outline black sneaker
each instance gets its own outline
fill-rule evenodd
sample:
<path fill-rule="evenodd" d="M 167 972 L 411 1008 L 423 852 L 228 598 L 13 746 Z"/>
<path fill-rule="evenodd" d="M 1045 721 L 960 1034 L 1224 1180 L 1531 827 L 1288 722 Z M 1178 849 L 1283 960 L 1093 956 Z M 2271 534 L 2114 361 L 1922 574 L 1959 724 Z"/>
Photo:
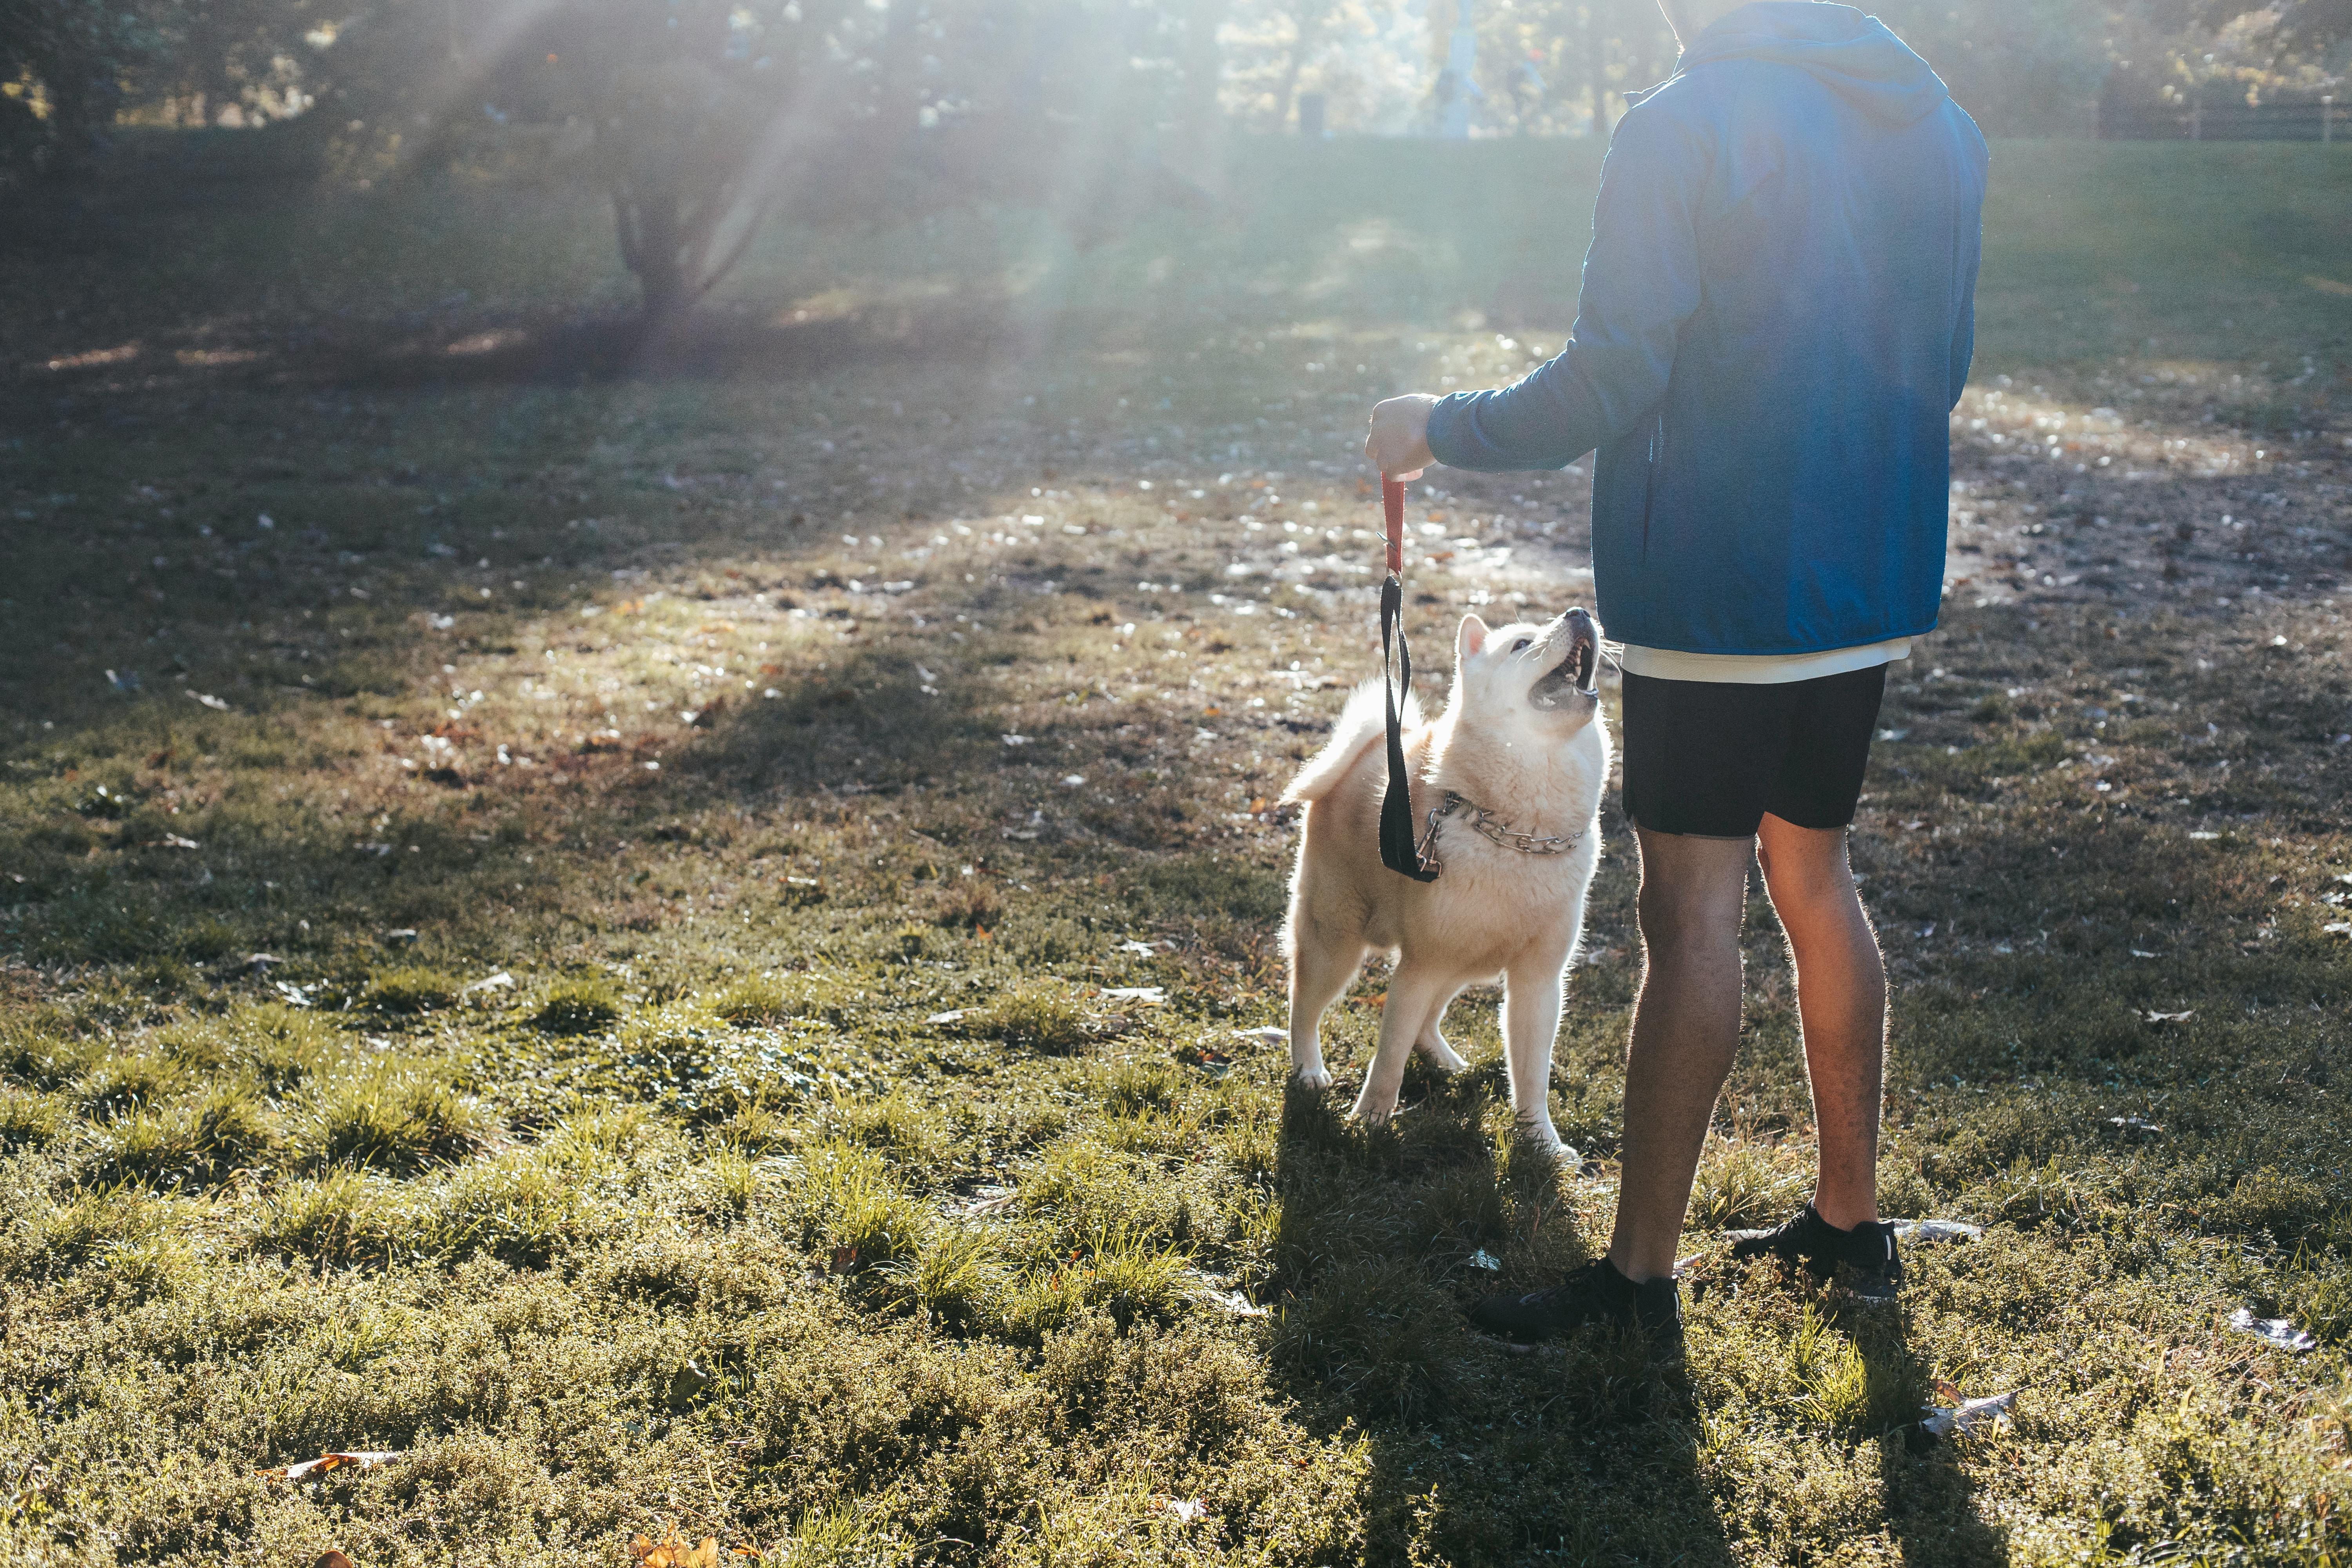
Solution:
<path fill-rule="evenodd" d="M 1866 1222 L 1847 1231 L 1829 1225 L 1809 1202 L 1795 1217 L 1770 1230 L 1733 1230 L 1730 1258 L 1741 1263 L 1771 1255 L 1803 1268 L 1816 1281 L 1829 1281 L 1844 1266 L 1848 1286 L 1857 1298 L 1874 1304 L 1895 1300 L 1904 1278 L 1892 1222 Z"/>
<path fill-rule="evenodd" d="M 1538 1341 L 1561 1335 L 1586 1325 L 1600 1324 L 1644 1331 L 1669 1350 L 1679 1350 L 1682 1338 L 1682 1316 L 1677 1282 L 1671 1277 L 1635 1283 L 1604 1258 L 1569 1273 L 1559 1285 L 1523 1295 L 1496 1295 L 1482 1300 L 1470 1309 L 1469 1317 L 1475 1327 L 1517 1340 Z"/>

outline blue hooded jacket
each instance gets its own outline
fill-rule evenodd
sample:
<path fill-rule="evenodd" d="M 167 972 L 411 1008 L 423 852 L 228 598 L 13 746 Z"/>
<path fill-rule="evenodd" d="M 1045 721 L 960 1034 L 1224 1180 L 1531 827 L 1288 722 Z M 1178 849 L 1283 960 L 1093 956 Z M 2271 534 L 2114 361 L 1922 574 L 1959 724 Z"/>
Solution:
<path fill-rule="evenodd" d="M 1428 443 L 1440 463 L 1487 471 L 1561 468 L 1596 447 L 1592 533 L 1599 613 L 1611 636 L 1642 647 L 1705 654 L 1799 655 L 1927 632 L 1938 619 L 1948 500 L 1948 419 L 1970 371 L 1988 149 L 1932 69 L 1874 16 L 1826 0 L 1756 0 L 1691 39 L 1673 78 L 1626 113 L 1606 155 L 1576 325 L 1560 354 L 1511 387 L 1444 397 L 1431 415 Z"/>

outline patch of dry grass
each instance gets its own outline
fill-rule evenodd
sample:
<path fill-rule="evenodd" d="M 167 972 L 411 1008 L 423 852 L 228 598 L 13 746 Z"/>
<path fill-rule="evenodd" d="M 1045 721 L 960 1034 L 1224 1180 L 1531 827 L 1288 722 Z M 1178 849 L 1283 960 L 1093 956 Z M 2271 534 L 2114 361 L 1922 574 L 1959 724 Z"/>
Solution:
<path fill-rule="evenodd" d="M 1411 1069 L 1408 1116 L 1374 1131 L 1284 1086 L 1276 952 L 1289 828 L 1267 805 L 1373 659 L 1371 519 L 1350 433 L 1375 390 L 1519 368 L 1558 331 L 1336 325 L 1255 305 L 1171 331 L 1126 313 L 1059 324 L 1027 359 L 905 358 L 880 332 L 802 371 L 542 386 L 11 382 L 49 437 L 13 457 L 1 502 L 26 513 L 13 595 L 78 614 L 0 620 L 12 723 L 0 770 L 0 1278 L 17 1373 L 0 1415 L 0 1553 L 12 1561 L 493 1560 L 600 1563 L 665 1518 L 790 1561 L 1470 1562 L 2326 1562 L 2345 1555 L 2343 1378 L 2352 1285 L 2337 1085 L 2347 895 L 2343 464 L 2314 437 L 2275 452 L 2250 410 L 2319 393 L 2247 367 L 2061 364 L 1963 410 L 1964 587 L 1893 688 L 1855 852 L 1897 983 L 1885 1179 L 1889 1210 L 1981 1222 L 1982 1241 L 1919 1248 L 1906 1307 L 1888 1316 L 1710 1262 L 1680 1379 L 1603 1335 L 1521 1356 L 1466 1331 L 1462 1304 L 1590 1258 L 1604 1236 L 1619 1142 L 1617 1065 L 1636 975 L 1631 854 L 1616 816 L 1558 1056 L 1554 1118 L 1596 1173 L 1551 1172 L 1514 1145 L 1489 996 L 1465 997 L 1450 1026 L 1473 1069 L 1453 1083 Z M 1438 647 L 1463 608 L 1581 598 L 1582 474 L 1440 478 L 1415 494 L 1412 632 Z M 1748 1031 L 1686 1239 L 1699 1254 L 1802 1194 L 1808 1115 L 1791 987 L 1760 896 L 1748 925 Z M 1913 1419 L 1943 1379 L 1970 1395 L 2022 1389 L 2012 1428 L 1929 1445 Z M 282 1484 L 260 1468 L 345 1448 L 406 1448 L 395 1465 Z M 1378 973 L 1328 1026 L 1342 1079 L 1370 1053 Z M 2227 1327 L 2239 1306 L 2301 1321 L 2323 1344 L 2294 1357 Z M 2175 542 L 2146 522 L 2227 510 L 2250 525 Z"/>

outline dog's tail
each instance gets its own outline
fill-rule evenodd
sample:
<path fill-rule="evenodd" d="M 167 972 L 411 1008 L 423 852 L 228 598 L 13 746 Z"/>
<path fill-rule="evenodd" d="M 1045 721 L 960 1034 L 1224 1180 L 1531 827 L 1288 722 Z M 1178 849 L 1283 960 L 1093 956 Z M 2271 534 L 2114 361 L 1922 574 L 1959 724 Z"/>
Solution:
<path fill-rule="evenodd" d="M 1348 700 L 1328 744 L 1304 765 L 1280 798 L 1283 804 L 1318 801 L 1326 795 L 1368 749 L 1381 742 L 1385 732 L 1384 682 L 1377 677 L 1360 685 Z M 1416 694 L 1406 694 L 1401 721 L 1408 731 L 1423 722 Z"/>

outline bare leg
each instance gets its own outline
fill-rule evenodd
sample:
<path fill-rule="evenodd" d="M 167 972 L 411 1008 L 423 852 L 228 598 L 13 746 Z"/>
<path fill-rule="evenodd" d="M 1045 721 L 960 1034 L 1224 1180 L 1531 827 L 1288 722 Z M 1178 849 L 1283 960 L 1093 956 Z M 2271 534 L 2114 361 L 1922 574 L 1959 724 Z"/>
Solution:
<path fill-rule="evenodd" d="M 1620 1195 L 1609 1259 L 1636 1281 L 1671 1275 L 1696 1165 L 1717 1096 L 1736 1055 L 1740 1012 L 1741 961 L 1738 941 L 1750 842 L 1639 832 L 1643 875 L 1637 909 L 1647 963 L 1629 1047 Z"/>
<path fill-rule="evenodd" d="M 1885 1036 L 1886 984 L 1880 952 L 1851 878 L 1845 829 L 1805 829 L 1768 816 L 1759 833 L 1759 853 L 1769 894 L 1788 937 L 1796 974 L 1800 1015 L 1819 1138 L 1819 1173 L 1814 1206 L 1830 1225 L 1844 1229 L 1876 1218 L 1875 1173 Z"/>
<path fill-rule="evenodd" d="M 1365 950 L 1360 939 L 1351 935 L 1337 940 L 1318 932 L 1306 921 L 1293 921 L 1291 937 L 1289 1029 L 1293 1076 L 1305 1088 L 1318 1090 L 1329 1089 L 1333 1081 L 1319 1049 L 1319 1021 L 1332 1002 L 1346 990 L 1360 966 Z"/>
<path fill-rule="evenodd" d="M 1414 1048 L 1427 1058 L 1433 1068 L 1439 1072 L 1449 1076 L 1465 1069 L 1467 1063 L 1451 1047 L 1441 1032 L 1442 1019 L 1446 1010 L 1460 993 L 1460 986 L 1442 994 L 1415 1037 Z"/>
<path fill-rule="evenodd" d="M 1417 1033 L 1433 1005 L 1451 993 L 1450 983 L 1428 969 L 1417 969 L 1402 962 L 1391 976 L 1382 1011 L 1378 1049 L 1350 1115 L 1372 1126 L 1387 1121 L 1395 1112 L 1404 1068 Z"/>
<path fill-rule="evenodd" d="M 1515 1120 L 1532 1142 L 1547 1152 L 1557 1155 L 1564 1147 L 1549 1113 L 1549 1089 L 1553 1050 L 1562 1006 L 1564 960 L 1555 953 L 1532 955 L 1513 965 L 1507 973 L 1503 1018 L 1508 1075 Z"/>

